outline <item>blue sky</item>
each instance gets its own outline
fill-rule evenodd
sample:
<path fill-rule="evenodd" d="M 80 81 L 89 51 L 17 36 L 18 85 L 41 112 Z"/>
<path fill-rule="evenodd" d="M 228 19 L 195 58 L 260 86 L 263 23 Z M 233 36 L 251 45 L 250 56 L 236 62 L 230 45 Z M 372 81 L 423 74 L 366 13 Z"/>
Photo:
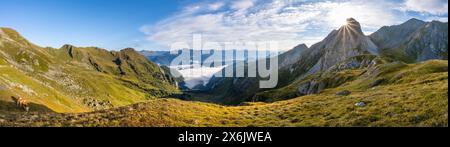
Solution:
<path fill-rule="evenodd" d="M 158 1 L 152 0 L 2 0 L 0 3 L 0 26 L 13 28 L 17 30 L 24 36 L 31 41 L 39 45 L 46 46 L 59 47 L 64 44 L 73 44 L 81 46 L 99 46 L 114 49 L 120 49 L 130 45 L 130 41 L 145 37 L 144 34 L 139 31 L 139 27 L 145 24 L 150 24 L 169 16 L 177 11 L 179 5 L 184 2 L 165 0 Z"/>
<path fill-rule="evenodd" d="M 279 41 L 282 49 L 288 49 L 300 43 L 312 44 L 319 41 L 331 31 L 341 26 L 347 17 L 353 17 L 360 21 L 366 34 L 370 34 L 381 26 L 398 24 L 414 17 L 420 19 L 428 21 L 435 20 L 448 21 L 448 0 L 313 0 L 198 0 L 194 1 L 184 0 L 1 0 L 0 5 L 0 26 L 14 28 L 32 42 L 42 46 L 60 47 L 64 44 L 72 44 L 78 46 L 96 46 L 113 50 L 131 47 L 141 50 L 162 50 L 169 49 L 168 45 L 175 42 L 191 42 L 193 33 L 202 34 L 204 41 L 231 42 L 264 41 Z"/>

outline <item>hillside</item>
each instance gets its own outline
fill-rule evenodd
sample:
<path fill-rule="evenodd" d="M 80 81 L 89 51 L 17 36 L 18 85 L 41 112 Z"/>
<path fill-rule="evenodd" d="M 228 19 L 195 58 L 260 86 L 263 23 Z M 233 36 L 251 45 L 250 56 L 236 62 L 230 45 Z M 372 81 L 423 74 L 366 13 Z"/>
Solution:
<path fill-rule="evenodd" d="M 386 126 L 443 126 L 448 127 L 448 62 L 441 60 L 432 60 L 426 62 L 414 64 L 406 64 L 398 62 L 377 65 L 367 69 L 348 69 L 341 72 L 346 73 L 353 73 L 357 75 L 354 80 L 345 82 L 337 88 L 330 88 L 316 94 L 299 97 L 293 99 L 271 103 L 246 103 L 241 106 L 222 106 L 214 104 L 184 101 L 173 99 L 157 99 L 146 102 L 118 108 L 87 113 L 73 114 L 59 114 L 48 112 L 33 112 L 28 114 L 18 113 L 0 114 L 0 126 L 117 126 L 224 126 L 302 126 Z M 335 94 L 344 90 L 349 90 L 350 94 L 342 96 Z M 377 79 L 385 79 L 375 85 L 371 84 Z"/>
<path fill-rule="evenodd" d="M 148 60 L 133 49 L 126 49 L 119 51 L 110 51 L 94 47 L 77 47 L 70 45 L 65 45 L 59 49 L 40 47 L 29 42 L 13 29 L 5 28 L 0 28 L 0 101 L 5 104 L 0 105 L 0 111 L 20 111 L 13 103 L 11 96 L 21 96 L 31 102 L 31 111 L 47 111 L 49 110 L 57 112 L 85 112 L 128 105 L 154 98 L 165 97 L 179 93 L 176 82 L 169 73 L 165 73 L 163 69 Z"/>

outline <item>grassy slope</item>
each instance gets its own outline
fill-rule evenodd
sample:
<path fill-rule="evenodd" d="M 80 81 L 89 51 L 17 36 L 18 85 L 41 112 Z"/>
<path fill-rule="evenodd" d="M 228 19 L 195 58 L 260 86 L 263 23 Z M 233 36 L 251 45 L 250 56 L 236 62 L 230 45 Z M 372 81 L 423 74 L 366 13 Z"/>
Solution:
<path fill-rule="evenodd" d="M 304 78 L 300 78 L 295 80 L 289 84 L 283 87 L 261 92 L 257 93 L 254 99 L 265 102 L 272 102 L 289 99 L 301 96 L 298 92 L 298 87 L 303 84 L 313 81 L 320 83 L 319 85 L 323 84 L 326 85 L 323 89 L 334 88 L 340 86 L 341 84 L 349 82 L 355 80 L 366 72 L 368 66 L 373 66 L 371 65 L 362 65 L 365 64 L 375 62 L 376 65 L 394 62 L 389 59 L 383 57 L 379 57 L 372 55 L 360 55 L 348 59 L 339 63 L 327 71 L 319 72 L 315 73 Z M 357 66 L 349 68 L 354 70 L 344 70 L 340 69 L 341 65 L 345 65 L 355 62 L 360 63 L 362 67 Z"/>
<path fill-rule="evenodd" d="M 414 64 L 408 64 L 394 63 L 381 65 L 371 69 L 358 78 L 337 88 L 326 90 L 319 94 L 300 97 L 289 100 L 270 103 L 251 103 L 247 106 L 240 106 L 228 107 L 212 104 L 197 102 L 190 102 L 172 99 L 159 99 L 124 107 L 88 113 L 72 114 L 37 113 L 23 114 L 10 114 L 0 117 L 0 125 L 7 126 L 448 126 L 448 61 L 433 60 L 424 63 Z M 369 83 L 381 78 L 386 80 L 375 88 L 368 88 Z M 348 96 L 336 96 L 335 93 L 342 90 L 349 90 L 353 93 Z M 353 104 L 361 101 L 367 103 L 366 107 L 357 107 Z"/>
<path fill-rule="evenodd" d="M 43 48 L 30 43 L 17 32 L 11 29 L 1 28 L 2 33 L 0 37 L 0 103 L 0 113 L 7 113 L 10 111 L 20 111 L 13 104 L 11 96 L 20 96 L 24 97 L 32 103 L 30 111 L 51 111 L 67 113 L 87 112 L 105 107 L 98 107 L 94 108 L 87 105 L 85 100 L 95 100 L 101 102 L 109 101 L 115 107 L 123 106 L 145 101 L 151 98 L 157 97 L 161 94 L 149 90 L 163 90 L 169 92 L 177 92 L 176 88 L 161 80 L 165 76 L 160 73 L 159 68 L 132 50 L 128 50 L 121 52 L 109 52 L 105 50 L 91 47 L 87 48 L 74 48 L 73 58 L 69 56 L 68 50 L 65 48 L 58 49 L 48 48 Z M 127 73 L 123 76 L 119 75 L 116 64 L 113 61 L 119 57 L 126 62 L 122 68 Z M 104 70 L 98 71 L 89 64 L 88 58 L 94 60 Z M 146 79 L 138 79 L 137 76 L 144 77 Z M 131 83 L 139 86 L 130 86 Z M 134 71 L 129 67 L 134 66 Z M 145 80 L 153 81 L 147 83 Z M 135 72 L 143 75 L 136 75 Z"/>
<path fill-rule="evenodd" d="M 26 94 L 28 101 L 29 99 L 32 103 L 43 104 L 55 111 L 60 112 L 68 111 L 73 112 L 84 112 L 89 109 L 78 104 L 76 102 L 65 95 L 57 91 L 50 87 L 45 86 L 31 77 L 16 69 L 8 66 L 6 67 L 0 68 L 0 83 L 3 87 L 7 87 L 4 85 L 9 85 L 9 88 L 5 88 L 0 91 L 0 100 L 10 102 L 12 102 L 11 96 L 18 96 L 16 95 L 25 96 Z M 6 108 L 6 110 L 11 109 L 15 109 L 13 108 Z"/>

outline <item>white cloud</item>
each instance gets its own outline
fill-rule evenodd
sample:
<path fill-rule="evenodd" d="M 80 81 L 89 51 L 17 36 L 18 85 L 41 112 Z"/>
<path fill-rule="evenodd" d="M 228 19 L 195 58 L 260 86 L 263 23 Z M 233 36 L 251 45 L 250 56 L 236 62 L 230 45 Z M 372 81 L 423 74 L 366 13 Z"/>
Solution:
<path fill-rule="evenodd" d="M 430 17 L 425 20 L 427 21 L 435 21 L 448 22 L 448 17 Z"/>
<path fill-rule="evenodd" d="M 209 10 L 216 11 L 222 8 L 225 4 L 224 2 L 216 2 L 218 3 L 213 3 L 208 5 L 209 9 Z"/>
<path fill-rule="evenodd" d="M 415 11 L 424 13 L 435 14 L 435 15 L 446 14 L 448 13 L 448 0 L 406 0 L 404 4 L 404 9 L 408 11 Z"/>
<path fill-rule="evenodd" d="M 254 6 L 254 1 L 252 0 L 238 0 L 234 2 L 233 2 L 231 6 L 232 9 L 237 10 L 242 10 L 240 11 L 246 10 L 251 7 Z"/>
<path fill-rule="evenodd" d="M 386 8 L 392 7 L 393 4 L 383 1 L 380 0 L 376 1 L 351 1 L 339 3 L 334 3 L 330 2 L 319 5 L 319 9 L 329 10 L 325 13 L 325 20 L 334 27 L 338 27 L 345 24 L 346 18 L 352 17 L 359 21 L 363 25 L 364 29 L 377 29 L 382 26 L 387 25 L 394 23 L 399 20 L 399 16 L 396 16 L 392 10 Z"/>
<path fill-rule="evenodd" d="M 143 26 L 140 30 L 145 33 L 150 41 L 168 45 L 177 42 L 185 42 L 190 43 L 192 39 L 192 34 L 199 33 L 203 35 L 203 41 L 229 42 L 268 41 L 278 41 L 281 50 L 289 49 L 301 43 L 305 43 L 311 45 L 323 39 L 329 32 L 340 27 L 347 18 L 352 17 L 358 20 L 362 25 L 364 32 L 372 32 L 385 25 L 391 25 L 400 23 L 410 18 L 397 9 L 402 8 L 402 3 L 396 3 L 386 0 L 376 0 L 378 1 L 364 0 L 327 1 L 285 0 L 266 0 L 262 1 L 250 0 L 241 0 L 237 1 L 225 1 L 220 4 L 216 3 L 201 3 L 188 6 L 178 14 L 161 21 L 155 24 Z"/>

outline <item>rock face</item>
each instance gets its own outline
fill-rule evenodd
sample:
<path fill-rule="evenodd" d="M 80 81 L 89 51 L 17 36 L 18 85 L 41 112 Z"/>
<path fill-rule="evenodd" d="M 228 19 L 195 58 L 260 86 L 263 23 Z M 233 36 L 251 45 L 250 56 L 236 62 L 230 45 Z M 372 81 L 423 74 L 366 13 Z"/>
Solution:
<path fill-rule="evenodd" d="M 313 68 L 311 72 L 323 71 L 333 66 L 337 63 L 349 58 L 352 57 L 364 54 L 369 54 L 378 55 L 378 47 L 371 41 L 369 37 L 365 36 L 363 33 L 359 22 L 352 18 L 348 18 L 347 21 L 347 25 L 343 26 L 338 30 L 332 31 L 325 39 L 314 46 L 312 48 L 323 50 L 324 54 L 319 61 Z"/>
<path fill-rule="evenodd" d="M 327 84 L 327 83 L 319 81 L 313 80 L 311 81 L 309 81 L 302 84 L 298 87 L 298 94 L 301 96 L 313 94 L 319 93 L 321 91 L 326 88 Z"/>
<path fill-rule="evenodd" d="M 406 22 L 402 24 L 398 25 L 390 26 L 384 26 L 374 33 L 370 35 L 370 37 L 381 49 L 388 48 L 395 48 L 400 46 L 403 44 L 407 43 L 408 41 L 417 30 L 421 27 L 426 24 L 426 22 L 416 19 L 411 19 Z"/>
<path fill-rule="evenodd" d="M 370 37 L 380 48 L 381 54 L 388 56 L 404 61 L 409 62 L 418 62 L 433 59 L 448 59 L 448 23 L 438 22 L 439 21 L 426 22 L 416 19 L 412 19 L 402 24 L 393 26 L 386 27 L 382 27 L 381 29 L 370 35 Z"/>

